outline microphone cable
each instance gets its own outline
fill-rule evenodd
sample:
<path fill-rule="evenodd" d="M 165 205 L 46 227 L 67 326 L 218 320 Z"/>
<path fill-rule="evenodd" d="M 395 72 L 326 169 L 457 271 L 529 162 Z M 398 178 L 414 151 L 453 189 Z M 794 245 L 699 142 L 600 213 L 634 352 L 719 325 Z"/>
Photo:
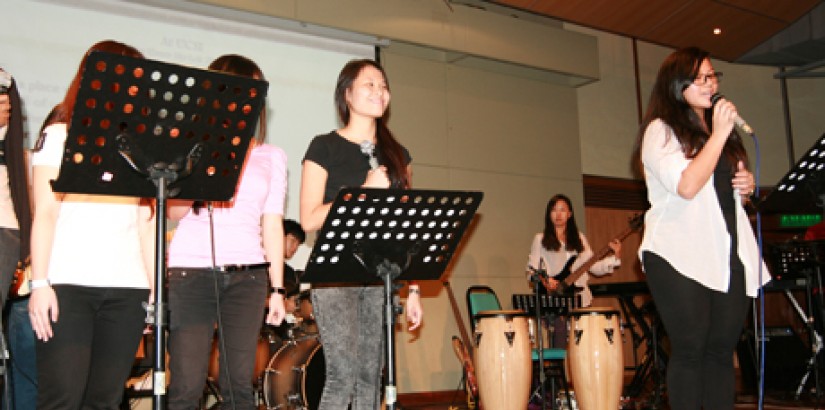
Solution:
<path fill-rule="evenodd" d="M 757 292 L 758 308 L 757 318 L 754 318 L 755 325 L 759 325 L 755 329 L 755 344 L 758 354 L 758 376 L 757 387 L 758 401 L 757 410 L 763 410 L 764 406 L 765 350 L 766 343 L 765 336 L 765 297 L 762 285 L 763 281 L 763 260 L 764 248 L 761 219 L 761 213 L 758 207 L 755 206 L 756 212 L 756 224 L 757 242 L 759 251 L 758 268 L 758 276 L 757 278 L 759 287 Z M 760 185 L 761 153 L 758 139 L 752 131 L 750 135 L 754 143 L 755 156 L 754 167 L 754 189 L 753 196 L 759 199 L 760 189 Z"/>
<path fill-rule="evenodd" d="M 208 200 L 207 205 L 209 225 L 210 245 L 212 268 L 213 287 L 215 299 L 218 334 L 220 365 L 218 373 L 218 384 L 220 381 L 221 368 L 226 373 L 227 380 L 229 395 L 233 410 L 235 410 L 236 402 L 234 398 L 234 390 L 230 372 L 229 373 L 228 355 L 226 349 L 221 311 L 219 276 L 220 272 L 217 265 L 216 259 L 216 255 L 213 202 Z M 222 393 L 218 389 L 218 396 L 216 399 L 221 403 L 223 402 Z"/>

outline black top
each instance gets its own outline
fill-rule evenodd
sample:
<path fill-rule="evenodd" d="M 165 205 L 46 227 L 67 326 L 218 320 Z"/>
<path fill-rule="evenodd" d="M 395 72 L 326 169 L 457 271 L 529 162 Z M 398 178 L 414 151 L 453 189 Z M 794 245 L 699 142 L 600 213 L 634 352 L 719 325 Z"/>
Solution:
<path fill-rule="evenodd" d="M 728 232 L 731 238 L 730 261 L 731 272 L 744 272 L 744 267 L 736 251 L 738 247 L 738 240 L 736 226 L 736 205 L 732 183 L 733 176 L 731 164 L 724 155 L 721 155 L 714 172 L 714 186 L 726 226 Z"/>
<path fill-rule="evenodd" d="M 363 184 L 370 169 L 369 158 L 362 153 L 359 145 L 348 140 L 335 131 L 327 134 L 316 136 L 311 142 L 302 161 L 310 160 L 316 163 L 327 171 L 328 175 L 323 199 L 324 203 L 332 202 L 341 188 L 348 187 L 359 187 Z M 408 164 L 412 161 L 407 149 L 402 146 Z M 381 156 L 378 152 L 377 157 L 379 164 L 385 164 Z"/>

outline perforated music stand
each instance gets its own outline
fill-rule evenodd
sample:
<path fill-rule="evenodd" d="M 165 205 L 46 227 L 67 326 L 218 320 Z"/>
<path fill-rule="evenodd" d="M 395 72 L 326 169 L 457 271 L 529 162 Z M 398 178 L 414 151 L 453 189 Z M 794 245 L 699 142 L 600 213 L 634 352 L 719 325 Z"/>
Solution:
<path fill-rule="evenodd" d="M 825 206 L 825 135 L 824 133 L 798 161 L 794 166 L 779 182 L 758 206 L 761 211 L 780 212 L 797 212 L 802 208 L 816 205 L 822 211 Z"/>
<path fill-rule="evenodd" d="M 154 352 L 153 408 L 162 408 L 166 388 L 165 333 L 166 211 L 166 198 L 214 201 L 227 201 L 233 196 L 268 87 L 267 82 L 160 62 L 94 51 L 87 58 L 65 145 L 64 155 L 57 180 L 52 181 L 53 191 L 60 192 L 156 198 L 156 239 L 154 304 L 147 307 L 156 340 Z"/>
<path fill-rule="evenodd" d="M 808 207 L 817 206 L 820 212 L 825 212 L 825 134 L 823 134 L 780 181 L 774 190 L 770 192 L 759 206 L 760 211 L 783 212 L 797 212 Z M 808 362 L 807 371 L 800 382 L 796 392 L 796 399 L 800 396 L 810 375 L 814 374 L 814 386 L 818 398 L 823 395 L 819 371 L 818 355 L 822 347 L 822 338 L 819 334 L 814 323 L 818 314 L 809 319 L 789 290 L 785 289 L 784 293 L 808 328 L 811 339 L 812 354 Z M 795 261 L 808 264 L 809 268 L 804 271 L 808 276 L 806 283 L 806 293 L 809 312 L 813 312 L 813 298 L 818 297 L 819 305 L 823 306 L 822 292 L 813 292 L 812 288 L 821 288 L 822 284 L 821 266 L 824 262 L 819 256 L 823 252 L 817 241 L 806 241 L 798 245 L 809 248 L 804 251 L 811 259 Z"/>
<path fill-rule="evenodd" d="M 345 188 L 339 192 L 319 233 L 308 261 L 302 281 L 313 283 L 333 283 L 346 282 L 368 284 L 384 282 L 384 296 L 385 354 L 387 369 L 385 396 L 387 409 L 395 409 L 396 398 L 394 336 L 395 315 L 400 312 L 393 303 L 394 280 L 434 280 L 440 278 L 453 256 L 483 197 L 482 192 L 419 190 L 397 190 L 358 188 Z"/>

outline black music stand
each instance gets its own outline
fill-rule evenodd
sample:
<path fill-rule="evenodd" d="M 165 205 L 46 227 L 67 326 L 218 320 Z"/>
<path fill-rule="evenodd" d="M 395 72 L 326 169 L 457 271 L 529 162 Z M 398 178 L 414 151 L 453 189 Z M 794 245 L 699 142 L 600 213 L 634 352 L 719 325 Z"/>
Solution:
<path fill-rule="evenodd" d="M 226 201 L 233 196 L 268 87 L 267 82 L 160 62 L 94 51 L 87 58 L 66 141 L 64 155 L 58 178 L 52 182 L 53 191 L 60 192 L 156 198 L 156 239 L 154 304 L 147 304 L 148 322 L 153 323 L 156 342 L 154 346 L 153 408 L 163 408 L 166 390 L 165 357 L 166 344 L 164 327 L 166 320 L 165 298 L 166 246 L 166 199 L 170 197 L 193 200 Z"/>
<path fill-rule="evenodd" d="M 825 206 L 825 135 L 824 133 L 780 181 L 758 206 L 759 210 L 763 212 L 797 212 L 803 207 L 815 205 L 822 211 Z"/>
<path fill-rule="evenodd" d="M 544 268 L 543 259 L 540 259 L 538 270 L 528 265 L 528 270 L 531 272 L 529 281 L 533 283 L 534 290 L 536 331 L 535 333 L 539 367 L 539 390 L 542 403 L 542 409 L 547 409 L 546 385 L 545 387 L 546 376 L 544 372 L 545 366 L 545 362 L 543 341 L 542 308 L 541 297 L 543 285 L 542 277 L 548 278 L 548 274 Z M 554 321 L 553 319 L 554 315 L 551 315 L 550 322 L 550 326 L 553 326 Z M 568 406 L 570 403 L 569 391 L 568 394 Z"/>
<path fill-rule="evenodd" d="M 823 134 L 805 154 L 801 157 L 790 171 L 780 180 L 775 189 L 768 194 L 759 206 L 760 211 L 781 212 L 797 212 L 802 208 L 814 205 L 819 208 L 820 212 L 825 212 L 825 134 Z M 817 397 L 822 396 L 819 373 L 818 356 L 822 346 L 822 337 L 818 334 L 814 321 L 818 315 L 808 318 L 801 309 L 789 290 L 785 290 L 785 294 L 809 329 L 809 334 L 811 339 L 812 355 L 808 362 L 808 368 L 799 385 L 796 394 L 797 399 L 806 383 L 810 374 L 813 372 Z M 825 261 L 817 257 L 819 253 L 816 242 L 806 242 L 813 248 L 808 251 L 813 256 L 810 260 L 796 261 L 809 264 L 812 269 L 806 269 L 807 277 L 806 293 L 809 312 L 813 312 L 813 298 L 815 293 L 818 298 L 819 306 L 824 306 L 822 292 L 813 292 L 812 287 L 822 288 L 821 266 Z"/>
<path fill-rule="evenodd" d="M 302 281 L 310 283 L 324 283 L 347 282 L 369 284 L 384 282 L 384 308 L 386 376 L 385 397 L 387 410 L 394 410 L 396 404 L 394 333 L 395 315 L 401 311 L 393 302 L 394 280 L 438 280 L 453 256 L 483 197 L 481 192 L 420 190 L 396 190 L 361 188 L 345 188 L 338 192 L 310 255 Z"/>

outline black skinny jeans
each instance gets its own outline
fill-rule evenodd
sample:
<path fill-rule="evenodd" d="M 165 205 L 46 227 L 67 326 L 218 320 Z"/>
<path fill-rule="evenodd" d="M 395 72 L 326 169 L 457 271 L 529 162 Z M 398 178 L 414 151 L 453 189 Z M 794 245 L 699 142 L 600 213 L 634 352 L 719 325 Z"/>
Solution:
<path fill-rule="evenodd" d="M 744 272 L 732 273 L 728 293 L 712 290 L 680 274 L 664 259 L 652 252 L 643 252 L 643 263 L 651 293 L 666 330 L 671 346 L 667 372 L 667 388 L 671 410 L 727 410 L 735 408 L 735 376 L 733 364 L 733 355 L 746 318 L 749 298 L 745 295 Z"/>
<path fill-rule="evenodd" d="M 268 274 L 266 268 L 256 270 L 230 273 L 216 272 L 209 269 L 169 268 L 169 307 L 170 311 L 169 358 L 170 380 L 168 406 L 169 410 L 197 409 L 206 382 L 212 343 L 219 313 L 221 317 L 223 344 L 220 344 L 219 383 L 224 401 L 223 409 L 249 410 L 257 408 L 254 398 L 252 383 L 256 356 L 258 338 L 263 323 L 268 287 Z"/>

